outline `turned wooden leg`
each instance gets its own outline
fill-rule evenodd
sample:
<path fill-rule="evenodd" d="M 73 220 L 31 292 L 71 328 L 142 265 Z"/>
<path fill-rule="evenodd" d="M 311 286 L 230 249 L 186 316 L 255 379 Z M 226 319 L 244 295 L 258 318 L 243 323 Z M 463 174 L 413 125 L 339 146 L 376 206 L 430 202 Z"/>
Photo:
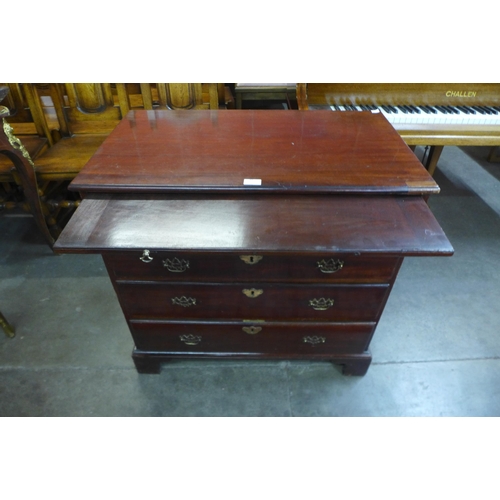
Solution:
<path fill-rule="evenodd" d="M 159 374 L 161 370 L 161 361 L 153 356 L 143 354 L 135 352 L 133 352 L 132 357 L 133 360 L 138 373 L 145 374 Z"/>

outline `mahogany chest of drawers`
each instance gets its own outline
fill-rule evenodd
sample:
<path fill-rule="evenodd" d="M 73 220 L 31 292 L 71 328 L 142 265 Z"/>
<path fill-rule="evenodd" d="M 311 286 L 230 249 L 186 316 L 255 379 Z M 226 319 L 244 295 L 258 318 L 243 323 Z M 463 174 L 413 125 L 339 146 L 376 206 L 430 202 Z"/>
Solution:
<path fill-rule="evenodd" d="M 342 113 L 228 110 L 219 112 L 201 111 L 130 112 L 71 185 L 86 197 L 55 245 L 60 252 L 101 252 L 134 341 L 133 359 L 139 372 L 158 373 L 162 362 L 175 358 L 302 359 L 329 360 L 342 365 L 344 374 L 364 375 L 371 361 L 369 345 L 404 256 L 451 255 L 454 251 L 423 198 L 439 188 L 384 118 L 367 113 Z"/>

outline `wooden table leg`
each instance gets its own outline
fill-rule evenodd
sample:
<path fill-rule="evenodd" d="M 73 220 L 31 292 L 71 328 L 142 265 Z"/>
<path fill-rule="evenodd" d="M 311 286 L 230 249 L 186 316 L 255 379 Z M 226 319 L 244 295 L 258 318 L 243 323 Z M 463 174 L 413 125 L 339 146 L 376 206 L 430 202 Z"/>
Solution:
<path fill-rule="evenodd" d="M 8 322 L 1 312 L 0 313 L 0 325 L 8 337 L 14 338 L 15 334 L 14 328 L 8 323 Z"/>
<path fill-rule="evenodd" d="M 431 176 L 434 174 L 437 164 L 444 146 L 431 146 L 430 149 L 429 155 L 427 160 L 425 166 Z"/>
<path fill-rule="evenodd" d="M 489 162 L 500 163 L 500 146 L 493 146 L 490 150 L 489 157 L 488 155 L 488 160 Z"/>

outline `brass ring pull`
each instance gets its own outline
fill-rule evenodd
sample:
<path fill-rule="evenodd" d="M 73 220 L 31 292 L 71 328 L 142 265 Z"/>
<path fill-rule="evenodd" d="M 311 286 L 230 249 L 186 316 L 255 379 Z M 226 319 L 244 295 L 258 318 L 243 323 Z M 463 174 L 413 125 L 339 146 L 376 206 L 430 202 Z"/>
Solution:
<path fill-rule="evenodd" d="M 340 260 L 336 260 L 332 258 L 333 259 L 326 260 L 322 260 L 317 262 L 317 265 L 321 272 L 330 274 L 338 271 L 343 268 L 344 262 Z"/>
<path fill-rule="evenodd" d="M 332 299 L 321 298 L 319 299 L 313 299 L 309 301 L 309 305 L 314 309 L 319 311 L 323 311 L 328 309 L 332 307 L 334 304 L 334 300 Z"/>
<path fill-rule="evenodd" d="M 262 289 L 258 289 L 253 288 L 249 289 L 243 289 L 242 292 L 244 295 L 250 298 L 255 298 L 263 294 L 264 291 Z"/>
<path fill-rule="evenodd" d="M 326 338 L 325 337 L 315 336 L 305 336 L 307 337 L 303 337 L 303 342 L 312 344 L 314 346 L 320 343 L 324 343 L 326 342 Z"/>
<path fill-rule="evenodd" d="M 150 251 L 145 249 L 143 252 L 142 257 L 141 255 L 140 260 L 146 263 L 150 263 L 153 259 L 150 255 Z"/>
<path fill-rule="evenodd" d="M 175 258 L 171 259 L 167 259 L 163 261 L 163 265 L 171 272 L 175 272 L 178 273 L 186 271 L 186 269 L 189 269 L 189 261 L 175 257 Z"/>
<path fill-rule="evenodd" d="M 251 325 L 253 326 L 248 326 L 242 327 L 242 329 L 245 333 L 250 334 L 256 334 L 262 331 L 262 327 L 255 326 Z"/>
<path fill-rule="evenodd" d="M 253 265 L 261 261 L 263 257 L 264 256 L 252 255 L 242 255 L 241 257 L 240 255 L 240 259 L 247 264 Z"/>
<path fill-rule="evenodd" d="M 172 300 L 172 304 L 177 305 L 184 307 L 188 307 L 196 305 L 196 299 L 183 296 L 181 297 L 175 297 L 170 300 Z"/>
<path fill-rule="evenodd" d="M 196 345 L 201 342 L 202 337 L 201 336 L 197 336 L 190 334 L 186 335 L 181 335 L 179 336 L 180 340 L 186 344 L 187 345 Z"/>

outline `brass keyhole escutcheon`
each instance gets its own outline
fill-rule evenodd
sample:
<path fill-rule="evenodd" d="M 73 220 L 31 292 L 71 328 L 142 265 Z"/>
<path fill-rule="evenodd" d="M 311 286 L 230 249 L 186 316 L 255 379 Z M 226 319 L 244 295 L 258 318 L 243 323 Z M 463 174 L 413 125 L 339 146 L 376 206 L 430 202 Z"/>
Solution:
<path fill-rule="evenodd" d="M 256 334 L 262 331 L 262 327 L 260 327 L 252 325 L 253 326 L 248 326 L 242 327 L 242 329 L 245 333 L 250 334 Z"/>
<path fill-rule="evenodd" d="M 241 258 L 240 259 L 247 264 L 252 265 L 256 264 L 262 260 L 263 256 L 255 255 L 243 255 L 239 257 Z"/>
<path fill-rule="evenodd" d="M 258 289 L 253 288 L 249 289 L 243 289 L 242 292 L 244 295 L 250 298 L 255 298 L 263 294 L 264 291 L 262 289 Z"/>

